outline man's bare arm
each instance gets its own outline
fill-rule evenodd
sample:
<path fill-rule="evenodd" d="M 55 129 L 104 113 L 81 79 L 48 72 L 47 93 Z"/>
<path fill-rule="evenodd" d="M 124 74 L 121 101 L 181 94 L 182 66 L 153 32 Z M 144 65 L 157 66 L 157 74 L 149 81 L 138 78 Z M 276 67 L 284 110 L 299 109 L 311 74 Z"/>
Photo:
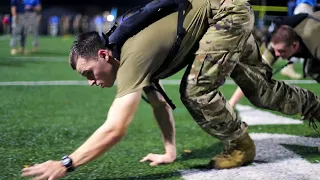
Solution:
<path fill-rule="evenodd" d="M 73 161 L 73 167 L 77 167 L 81 165 L 85 164 L 93 160 L 99 156 L 119 142 L 125 134 L 128 127 L 133 118 L 138 106 L 141 96 L 141 90 L 127 95 L 120 98 L 115 99 L 109 111 L 107 119 L 105 123 L 91 135 L 88 140 L 73 153 L 70 156 Z M 67 174 L 67 170 L 60 161 L 50 161 L 52 160 L 46 162 L 22 169 L 22 176 L 37 176 L 36 178 L 40 180 L 43 179 L 58 179 L 63 177 Z"/>
<path fill-rule="evenodd" d="M 162 163 L 169 163 L 173 162 L 176 158 L 176 154 L 175 131 L 175 124 L 174 119 L 171 108 L 167 103 L 161 94 L 153 87 L 149 86 L 150 87 L 145 87 L 144 90 L 153 109 L 153 112 L 160 128 L 163 136 L 163 140 L 165 149 L 165 153 L 162 157 L 162 155 L 150 154 L 141 160 L 141 162 L 147 161 L 148 160 L 153 161 L 149 164 L 152 165 L 156 165 Z"/>
<path fill-rule="evenodd" d="M 119 142 L 126 132 L 127 128 L 129 124 L 132 120 L 137 109 L 140 100 L 141 94 L 141 89 L 137 92 L 132 93 L 120 98 L 116 99 L 113 103 L 110 109 L 108 114 L 107 121 L 98 129 L 96 131 L 82 146 L 69 156 L 74 162 L 74 166 L 76 167 L 91 161 L 109 149 L 114 145 Z"/>

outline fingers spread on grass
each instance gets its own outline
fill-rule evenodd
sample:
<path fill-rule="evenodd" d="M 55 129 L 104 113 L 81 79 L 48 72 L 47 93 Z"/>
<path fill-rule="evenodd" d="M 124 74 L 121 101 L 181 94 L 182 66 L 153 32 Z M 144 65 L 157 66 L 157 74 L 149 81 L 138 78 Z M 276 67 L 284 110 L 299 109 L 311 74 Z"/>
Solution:
<path fill-rule="evenodd" d="M 22 171 L 22 176 L 33 176 L 42 174 L 44 169 L 40 166 L 36 165 L 34 166 L 32 166 L 27 168 L 23 168 Z"/>
<path fill-rule="evenodd" d="M 148 155 L 141 159 L 140 162 L 144 162 L 152 159 L 150 158 L 152 155 L 153 154 L 148 154 Z"/>

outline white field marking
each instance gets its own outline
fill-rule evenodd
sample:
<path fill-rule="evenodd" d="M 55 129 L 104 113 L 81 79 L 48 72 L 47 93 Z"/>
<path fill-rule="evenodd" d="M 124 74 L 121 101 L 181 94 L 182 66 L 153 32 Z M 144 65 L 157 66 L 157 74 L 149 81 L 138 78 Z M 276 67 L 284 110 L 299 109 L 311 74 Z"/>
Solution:
<path fill-rule="evenodd" d="M 180 171 L 183 179 L 188 180 L 260 180 L 320 180 L 320 163 L 316 163 L 312 164 L 290 150 L 289 150 L 280 144 L 308 146 L 309 147 L 320 147 L 320 138 L 314 138 L 280 134 L 256 133 L 251 133 L 250 136 L 254 139 L 256 146 L 256 156 L 255 161 L 252 165 L 243 167 L 225 170 L 186 170 Z"/>
<path fill-rule="evenodd" d="M 70 85 L 87 85 L 88 87 L 88 81 L 80 81 L 66 80 L 64 81 L 22 81 L 4 82 L 0 82 L 0 86 L 53 86 L 51 85 L 55 86 Z"/>
<path fill-rule="evenodd" d="M 87 81 L 68 80 L 63 80 L 59 81 L 18 81 L 4 82 L 0 82 L 0 86 L 36 86 L 55 85 L 88 85 Z M 283 80 L 289 84 L 314 84 L 318 82 L 311 80 L 310 80 Z M 161 80 L 161 84 L 166 85 L 179 85 L 181 80 Z M 226 84 L 230 85 L 234 85 L 235 84 L 232 80 L 228 80 L 227 79 Z"/>
<path fill-rule="evenodd" d="M 303 121 L 299 120 L 297 120 L 287 117 L 276 115 L 270 112 L 262 111 L 258 109 L 252 108 L 254 107 L 239 104 L 237 106 L 236 104 L 236 109 L 239 110 L 239 114 L 242 120 L 249 124 L 250 125 L 261 125 L 280 124 L 303 124 Z"/>
<path fill-rule="evenodd" d="M 10 38 L 10 36 L 8 35 L 3 35 L 1 36 L 0 37 L 0 41 L 9 40 Z M 9 45 L 8 44 L 8 46 L 9 46 Z"/>

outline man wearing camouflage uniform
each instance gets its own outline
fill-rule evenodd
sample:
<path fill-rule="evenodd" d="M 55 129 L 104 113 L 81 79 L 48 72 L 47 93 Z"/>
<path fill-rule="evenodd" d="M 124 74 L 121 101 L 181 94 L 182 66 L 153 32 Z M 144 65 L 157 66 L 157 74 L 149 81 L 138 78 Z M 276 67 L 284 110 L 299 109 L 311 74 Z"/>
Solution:
<path fill-rule="evenodd" d="M 18 47 L 18 43 L 20 39 L 21 47 L 21 51 L 23 55 L 25 48 L 25 43 L 27 34 L 26 29 L 25 8 L 24 0 L 11 0 L 11 10 L 12 20 L 11 24 L 12 30 L 12 35 L 10 44 L 11 48 L 11 55 L 14 55 L 18 53 L 19 52 Z"/>
<path fill-rule="evenodd" d="M 33 52 L 37 52 L 38 51 L 39 41 L 39 26 L 41 17 L 40 13 L 41 9 L 41 5 L 40 0 L 24 0 L 25 2 L 25 11 L 26 21 L 28 28 L 29 32 L 30 31 L 33 38 L 33 43 L 32 41 L 33 48 Z"/>
<path fill-rule="evenodd" d="M 274 21 L 276 28 L 282 25 L 286 25 L 290 27 L 281 27 L 285 29 L 280 36 L 273 32 L 270 39 L 278 39 L 279 43 L 286 46 L 281 47 L 280 54 L 279 52 L 275 52 L 271 42 L 268 43 L 262 54 L 263 59 L 267 61 L 272 67 L 278 59 L 280 57 L 284 59 L 292 59 L 292 57 L 301 58 L 305 59 L 303 67 L 304 79 L 307 76 L 313 77 L 312 78 L 320 83 L 320 76 L 319 74 L 320 64 L 318 64 L 320 57 L 316 54 L 317 52 L 316 47 L 319 46 L 318 35 L 317 35 L 320 31 L 320 11 L 317 11 L 309 15 L 305 13 L 288 17 L 278 18 Z M 233 108 L 243 96 L 242 90 L 238 87 L 229 101 L 230 104 Z M 292 44 L 292 40 L 298 41 L 299 46 L 294 46 L 299 48 L 303 47 L 307 47 L 309 48 L 295 49 L 290 48 Z M 288 56 L 288 52 L 284 54 L 282 51 L 290 51 Z M 288 64 L 285 68 L 294 65 L 292 64 Z M 286 38 L 280 38 L 282 37 L 288 37 Z"/>
<path fill-rule="evenodd" d="M 317 48 L 320 44 L 318 38 L 320 30 L 320 11 L 317 11 L 309 15 L 307 14 L 302 14 L 295 17 L 290 17 L 280 20 L 277 23 L 279 27 L 273 34 L 270 42 L 267 49 L 263 52 L 263 56 L 272 66 L 278 57 L 288 59 L 292 56 L 305 59 L 303 71 L 304 69 L 305 76 L 308 75 L 319 82 L 320 80 L 317 70 L 313 69 L 312 70 L 309 68 L 317 68 L 320 64 L 316 64 L 320 60 L 319 53 L 319 49 Z M 281 47 L 279 52 L 279 46 L 276 45 L 277 49 L 274 48 L 276 44 L 281 44 L 286 46 Z M 290 47 L 294 44 L 294 48 Z"/>
<path fill-rule="evenodd" d="M 254 14 L 249 4 L 244 0 L 190 0 L 191 5 L 186 10 L 184 23 L 187 33 L 175 58 L 168 64 L 167 68 L 159 73 L 155 74 L 164 61 L 173 44 L 176 35 L 177 13 L 173 13 L 157 21 L 127 40 L 121 50 L 120 61 L 114 58 L 112 50 L 106 49 L 103 38 L 96 32 L 81 34 L 74 43 L 70 53 L 69 60 L 72 67 L 88 79 L 89 84 L 104 87 L 111 87 L 117 78 L 117 95 L 108 113 L 107 120 L 81 147 L 63 159 L 72 162 L 65 166 L 59 161 L 48 161 L 44 163 L 23 169 L 23 176 L 30 176 L 37 175 L 43 178 L 60 178 L 66 175 L 67 169 L 76 168 L 93 160 L 117 143 L 123 138 L 138 106 L 143 88 L 152 85 L 153 79 L 161 79 L 168 76 L 180 65 L 186 62 L 190 62 L 181 83 L 180 89 L 181 99 L 200 127 L 209 134 L 221 140 L 225 146 L 223 153 L 214 157 L 210 162 L 211 168 L 224 169 L 238 167 L 252 162 L 255 157 L 255 146 L 248 133 L 248 125 L 239 119 L 222 94 L 219 89 L 229 75 L 233 78 L 253 104 L 259 107 L 278 111 L 288 115 L 301 114 L 305 119 L 314 120 L 320 120 L 320 102 L 318 97 L 312 92 L 293 86 L 272 79 L 272 69 L 261 57 L 258 47 L 251 33 L 254 21 Z M 149 154 L 140 161 L 151 161 L 151 165 L 156 165 L 160 163 L 172 163 L 176 157 L 176 150 L 172 122 L 164 119 L 161 126 L 164 139 L 165 154 Z M 194 47 L 198 47 L 195 53 L 190 53 Z"/>

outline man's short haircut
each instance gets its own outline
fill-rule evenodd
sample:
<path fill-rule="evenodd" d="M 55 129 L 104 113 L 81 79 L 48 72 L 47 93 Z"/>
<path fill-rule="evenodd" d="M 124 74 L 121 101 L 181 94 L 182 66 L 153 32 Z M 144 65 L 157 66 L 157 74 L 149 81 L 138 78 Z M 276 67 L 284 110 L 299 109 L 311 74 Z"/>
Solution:
<path fill-rule="evenodd" d="M 282 25 L 276 29 L 272 36 L 271 41 L 271 42 L 275 44 L 283 42 L 287 44 L 285 45 L 290 45 L 294 42 L 296 42 L 300 40 L 299 36 L 294 30 L 294 29 L 289 26 L 285 25 Z"/>
<path fill-rule="evenodd" d="M 89 32 L 79 35 L 73 43 L 69 54 L 69 63 L 74 70 L 76 69 L 77 61 L 79 57 L 86 59 L 86 60 L 91 59 L 97 59 L 94 57 L 97 57 L 97 52 L 101 49 L 106 49 L 106 47 L 98 32 Z"/>

